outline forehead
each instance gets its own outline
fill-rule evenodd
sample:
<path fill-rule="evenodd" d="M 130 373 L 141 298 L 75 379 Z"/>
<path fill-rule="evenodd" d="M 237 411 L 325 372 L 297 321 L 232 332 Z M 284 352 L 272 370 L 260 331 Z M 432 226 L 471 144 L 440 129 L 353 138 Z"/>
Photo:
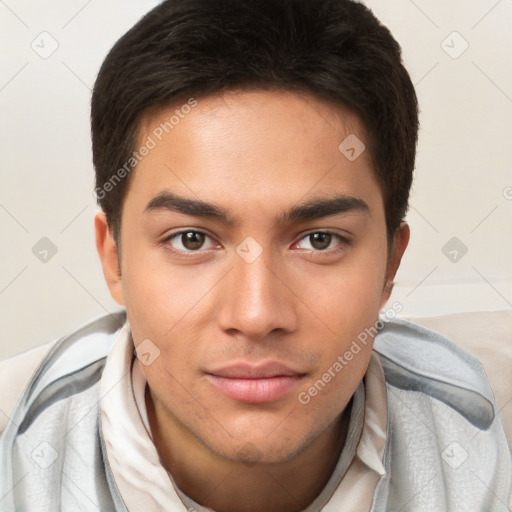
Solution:
<path fill-rule="evenodd" d="M 327 194 L 331 196 L 341 194 L 357 197 L 366 196 L 365 201 L 380 203 L 380 190 L 374 175 L 363 125 L 358 116 L 347 108 L 324 101 L 309 95 L 279 90 L 233 91 L 195 99 L 187 98 L 145 116 L 140 123 L 138 147 L 152 147 L 138 164 L 127 196 L 147 200 L 166 190 L 173 190 L 182 197 L 212 199 L 242 206 L 243 201 L 262 212 L 287 200 L 294 202 Z"/>
<path fill-rule="evenodd" d="M 220 134 L 214 130 L 222 125 L 227 137 L 228 125 L 250 127 L 252 132 L 259 135 L 263 143 L 267 132 L 274 144 L 267 144 L 267 149 L 277 145 L 283 139 L 289 139 L 289 135 L 300 134 L 308 137 L 311 142 L 315 142 L 315 135 L 325 136 L 325 131 L 330 131 L 338 139 L 354 133 L 363 141 L 367 138 L 364 126 L 358 114 L 347 106 L 302 92 L 275 88 L 273 89 L 235 89 L 196 98 L 192 96 L 183 96 L 165 108 L 153 107 L 142 116 L 138 128 L 139 143 L 143 142 L 145 137 L 151 135 L 159 141 L 172 133 L 183 131 L 184 124 L 190 130 L 200 131 L 205 129 L 201 139 L 206 140 L 209 131 L 215 138 Z M 275 139 L 277 128 L 286 126 L 288 130 L 281 132 L 282 138 Z M 243 133 L 236 133 L 241 137 Z"/>

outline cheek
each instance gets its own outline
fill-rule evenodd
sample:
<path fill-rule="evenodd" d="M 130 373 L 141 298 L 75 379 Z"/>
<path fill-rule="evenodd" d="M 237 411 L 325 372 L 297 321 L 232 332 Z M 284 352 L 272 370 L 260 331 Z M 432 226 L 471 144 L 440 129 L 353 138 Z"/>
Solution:
<path fill-rule="evenodd" d="M 359 255 L 321 281 L 321 287 L 318 281 L 310 284 L 307 292 L 308 302 L 320 321 L 313 319 L 324 334 L 321 341 L 321 361 L 308 384 L 309 388 L 304 390 L 304 400 L 311 400 L 312 407 L 320 412 L 323 407 L 336 409 L 336 404 L 349 399 L 365 372 L 372 352 L 376 324 L 380 308 L 383 282 L 385 271 L 385 252 L 376 251 L 372 254 L 367 253 Z"/>
<path fill-rule="evenodd" d="M 123 288 L 125 296 L 125 302 L 135 345 L 146 342 L 158 356 L 154 363 L 143 368 L 150 385 L 171 390 L 176 379 L 179 383 L 188 379 L 187 373 L 195 360 L 202 337 L 198 331 L 201 325 L 200 318 L 208 318 L 207 303 L 204 298 L 208 291 L 208 284 L 204 279 L 194 278 L 192 267 L 180 267 L 171 271 L 171 266 L 160 259 L 145 257 L 132 251 L 123 276 Z M 190 366 L 183 364 L 184 361 L 191 362 Z"/>
<path fill-rule="evenodd" d="M 153 248 L 145 250 L 127 243 L 127 257 L 123 265 L 123 293 L 135 340 L 152 336 L 156 339 L 166 338 L 182 318 L 188 318 L 189 313 L 200 305 L 201 299 L 211 287 L 206 274 L 202 274 L 204 278 L 199 279 L 193 265 L 187 266 L 176 266 L 167 261 L 163 248 Z"/>
<path fill-rule="evenodd" d="M 385 257 L 383 252 L 382 258 L 369 255 L 356 255 L 349 261 L 334 270 L 330 269 L 323 275 L 316 275 L 317 279 L 304 281 L 304 295 L 307 299 L 306 303 L 318 316 L 330 330 L 332 334 L 345 340 L 351 336 L 357 335 L 359 330 L 376 321 L 381 303 L 385 273 Z"/>

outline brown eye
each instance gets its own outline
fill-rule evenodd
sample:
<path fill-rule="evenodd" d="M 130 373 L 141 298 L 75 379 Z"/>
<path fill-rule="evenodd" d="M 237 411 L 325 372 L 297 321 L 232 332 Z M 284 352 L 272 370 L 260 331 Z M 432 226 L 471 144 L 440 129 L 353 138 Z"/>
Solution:
<path fill-rule="evenodd" d="M 332 237 L 329 233 L 316 233 L 309 235 L 311 244 L 314 248 L 319 250 L 323 250 L 329 247 Z"/>
<path fill-rule="evenodd" d="M 190 231 L 190 232 L 183 233 L 179 236 L 181 236 L 181 241 L 184 247 L 189 250 L 196 250 L 200 249 L 204 242 L 205 238 L 205 234 L 197 232 Z"/>

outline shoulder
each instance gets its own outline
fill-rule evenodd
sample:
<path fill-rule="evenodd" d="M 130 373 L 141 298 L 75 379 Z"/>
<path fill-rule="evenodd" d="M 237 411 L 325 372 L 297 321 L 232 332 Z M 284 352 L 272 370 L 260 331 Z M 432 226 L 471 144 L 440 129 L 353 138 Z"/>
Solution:
<path fill-rule="evenodd" d="M 411 318 L 413 322 L 436 332 L 452 341 L 459 347 L 471 354 L 482 366 L 492 391 L 497 409 L 506 434 L 509 445 L 512 449 L 512 310 L 501 310 L 499 311 L 487 311 L 458 313 L 426 318 Z"/>
<path fill-rule="evenodd" d="M 9 420 L 11 414 L 23 390 L 26 386 L 30 378 L 43 358 L 55 341 L 39 346 L 13 357 L 0 361 L 0 434 L 3 432 Z"/>
<path fill-rule="evenodd" d="M 98 509 L 113 510 L 113 504 L 107 480 L 104 476 L 103 454 L 99 426 L 99 403 L 101 380 L 107 358 L 119 333 L 128 326 L 124 310 L 118 313 L 107 314 L 66 335 L 50 345 L 42 357 L 43 349 L 28 363 L 29 355 L 20 356 L 24 382 L 17 385 L 18 399 L 0 439 L 0 498 L 2 510 L 35 510 L 59 508 L 65 510 L 86 510 L 85 498 Z M 63 472 L 61 468 L 67 468 L 74 474 L 80 475 L 80 491 L 69 487 L 69 472 Z"/>
<path fill-rule="evenodd" d="M 420 392 L 447 405 L 461 414 L 467 420 L 479 428 L 487 428 L 492 422 L 497 412 L 495 407 L 493 394 L 482 366 L 478 360 L 450 340 L 433 330 L 408 320 L 398 318 L 385 323 L 375 340 L 375 351 L 379 354 L 386 377 L 387 385 L 407 391 Z"/>
<path fill-rule="evenodd" d="M 375 350 L 379 356 L 385 375 L 388 405 L 388 420 L 385 462 L 386 474 L 379 484 L 376 494 L 376 503 L 385 505 L 385 510 L 452 510 L 454 503 L 462 510 L 495 510 L 509 499 L 512 474 L 510 453 L 496 401 L 482 364 L 468 352 L 433 329 L 402 319 L 395 319 L 386 323 L 375 339 Z M 482 339 L 474 345 L 485 345 L 486 340 Z"/>
<path fill-rule="evenodd" d="M 5 430 L 15 410 L 19 417 L 24 414 L 20 409 L 27 409 L 29 404 L 34 402 L 39 394 L 46 392 L 55 382 L 63 380 L 67 375 L 76 374 L 79 370 L 88 366 L 99 359 L 106 357 L 113 341 L 113 336 L 123 325 L 126 319 L 125 310 L 119 312 L 102 316 L 88 323 L 56 340 L 0 362 L 0 434 Z"/>

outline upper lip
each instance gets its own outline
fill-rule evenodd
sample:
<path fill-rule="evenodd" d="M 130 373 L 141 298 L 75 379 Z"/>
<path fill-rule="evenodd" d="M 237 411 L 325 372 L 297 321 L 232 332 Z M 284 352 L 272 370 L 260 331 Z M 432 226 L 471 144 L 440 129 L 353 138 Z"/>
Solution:
<path fill-rule="evenodd" d="M 211 375 L 225 378 L 244 379 L 261 379 L 282 376 L 291 376 L 296 377 L 304 375 L 304 373 L 293 370 L 288 366 L 279 362 L 272 361 L 258 364 L 244 363 L 233 364 L 222 367 L 218 369 L 205 372 Z"/>

